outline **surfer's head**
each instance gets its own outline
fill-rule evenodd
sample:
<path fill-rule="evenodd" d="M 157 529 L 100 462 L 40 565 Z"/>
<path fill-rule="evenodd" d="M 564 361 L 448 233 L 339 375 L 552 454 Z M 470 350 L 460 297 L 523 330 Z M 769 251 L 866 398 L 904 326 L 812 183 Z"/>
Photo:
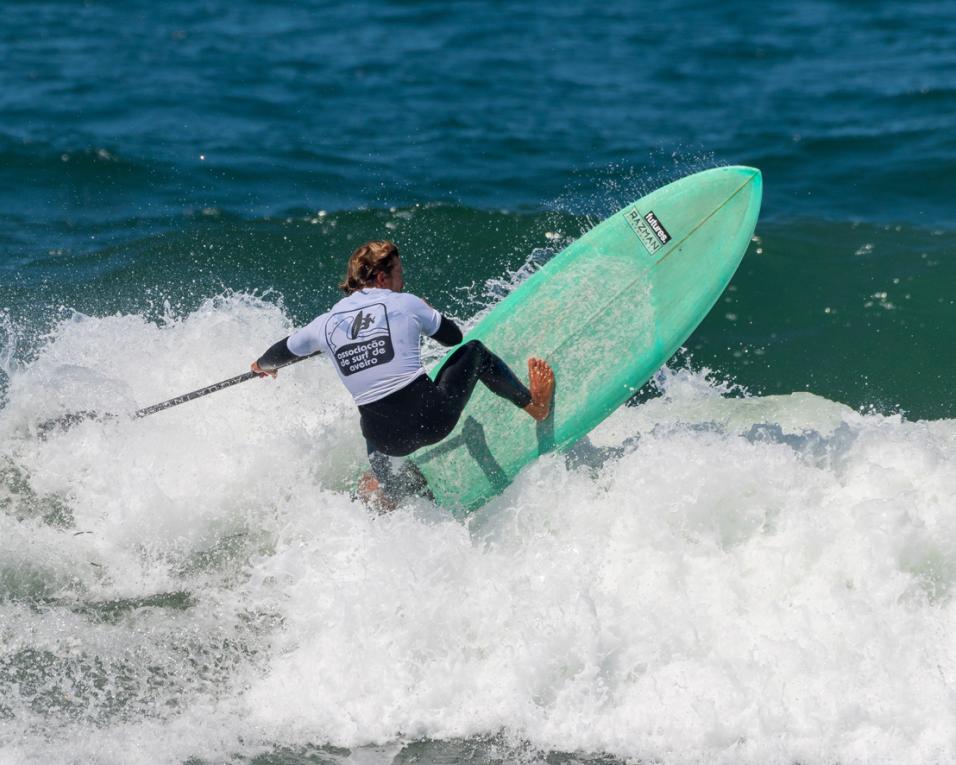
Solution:
<path fill-rule="evenodd" d="M 346 277 L 339 286 L 348 295 L 365 287 L 380 286 L 400 292 L 404 285 L 398 249 L 393 242 L 385 240 L 374 240 L 359 246 L 352 254 L 348 262 Z"/>

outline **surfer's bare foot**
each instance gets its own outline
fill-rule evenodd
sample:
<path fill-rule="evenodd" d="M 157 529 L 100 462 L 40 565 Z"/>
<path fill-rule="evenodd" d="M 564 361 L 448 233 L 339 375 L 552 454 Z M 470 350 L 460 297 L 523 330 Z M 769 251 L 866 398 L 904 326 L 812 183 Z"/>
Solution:
<path fill-rule="evenodd" d="M 533 401 L 523 409 L 536 420 L 541 421 L 549 417 L 555 381 L 554 372 L 548 363 L 541 359 L 533 357 L 528 360 L 529 380 L 529 388 Z"/>
<path fill-rule="evenodd" d="M 357 496 L 370 508 L 380 513 L 390 512 L 397 507 L 394 502 L 385 497 L 379 482 L 374 476 L 370 470 L 363 475 L 359 481 L 357 492 Z"/>

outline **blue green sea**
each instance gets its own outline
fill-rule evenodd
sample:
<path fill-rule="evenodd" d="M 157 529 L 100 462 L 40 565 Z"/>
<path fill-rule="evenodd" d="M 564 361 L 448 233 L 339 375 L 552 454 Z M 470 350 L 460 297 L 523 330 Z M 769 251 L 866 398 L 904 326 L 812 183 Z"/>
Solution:
<path fill-rule="evenodd" d="M 945 763 L 956 760 L 956 63 L 956 2 L 815 0 L 773 3 L 365 0 L 359 1 L 5 2 L 0 30 L 0 764 L 27 763 L 424 763 Z M 407 287 L 467 327 L 574 239 L 629 202 L 689 173 L 733 163 L 763 171 L 764 205 L 751 246 L 728 290 L 684 347 L 643 390 L 569 453 L 539 458 L 499 497 L 463 520 L 419 497 L 380 517 L 352 497 L 351 477 L 365 456 L 354 405 L 321 358 L 144 419 L 88 420 L 42 439 L 38 424 L 75 410 L 126 413 L 243 372 L 267 346 L 331 306 L 350 250 L 368 239 L 391 238 L 401 247 Z"/>

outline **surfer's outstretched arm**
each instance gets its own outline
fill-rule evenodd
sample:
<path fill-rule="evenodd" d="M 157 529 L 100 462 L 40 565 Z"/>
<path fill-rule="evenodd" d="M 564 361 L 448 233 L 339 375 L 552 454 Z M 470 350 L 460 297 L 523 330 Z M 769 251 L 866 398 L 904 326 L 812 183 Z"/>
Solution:
<path fill-rule="evenodd" d="M 261 357 L 251 364 L 251 370 L 260 377 L 269 376 L 275 378 L 277 375 L 277 368 L 299 357 L 290 351 L 287 344 L 288 336 L 272 345 Z"/>
<path fill-rule="evenodd" d="M 260 377 L 269 376 L 275 378 L 277 374 L 277 368 L 296 359 L 313 354 L 321 350 L 318 331 L 315 320 L 307 326 L 275 343 L 258 359 L 250 365 L 251 370 Z"/>
<path fill-rule="evenodd" d="M 269 376 L 275 378 L 277 374 L 277 367 L 299 358 L 311 355 L 323 350 L 321 339 L 323 330 L 328 314 L 323 314 L 304 327 L 274 344 L 258 359 L 251 366 L 251 370 L 260 377 Z"/>

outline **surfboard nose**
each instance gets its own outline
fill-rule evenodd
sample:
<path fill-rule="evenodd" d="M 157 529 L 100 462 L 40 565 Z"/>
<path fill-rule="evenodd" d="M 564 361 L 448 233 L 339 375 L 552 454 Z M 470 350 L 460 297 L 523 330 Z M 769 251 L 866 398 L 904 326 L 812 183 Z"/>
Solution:
<path fill-rule="evenodd" d="M 740 185 L 734 196 L 742 197 L 747 203 L 747 216 L 755 221 L 761 205 L 763 184 L 761 171 L 755 167 L 741 166 L 731 166 L 718 169 L 733 177 L 735 182 Z"/>
<path fill-rule="evenodd" d="M 701 220 L 700 211 L 707 211 L 703 219 L 720 211 L 722 215 L 737 222 L 736 228 L 740 230 L 748 229 L 752 231 L 758 217 L 762 199 L 762 173 L 756 168 L 740 165 L 728 165 L 707 170 L 682 178 L 652 193 L 640 201 L 648 210 L 638 208 L 640 218 L 653 225 L 647 217 L 651 212 L 669 234 L 668 241 L 661 240 L 662 245 L 672 248 L 679 246 L 684 236 L 688 236 Z M 653 238 L 648 238 L 652 255 L 658 248 Z M 625 209 L 625 217 L 634 209 L 633 205 Z"/>
<path fill-rule="evenodd" d="M 732 169 L 736 171 L 744 180 L 749 180 L 756 186 L 762 186 L 762 174 L 760 170 L 753 167 L 740 165 L 742 166 L 732 166 Z"/>
<path fill-rule="evenodd" d="M 762 174 L 759 169 L 748 166 L 738 165 L 734 166 L 728 166 L 716 169 L 722 172 L 722 173 L 735 176 L 740 180 L 741 184 L 750 183 L 756 188 L 762 188 Z"/>
<path fill-rule="evenodd" d="M 736 166 L 731 166 L 731 169 L 738 171 L 741 175 L 753 177 L 757 179 L 761 178 L 761 172 L 759 169 L 748 166 L 738 165 Z"/>
<path fill-rule="evenodd" d="M 734 166 L 734 167 L 742 178 L 749 181 L 753 188 L 753 190 L 759 193 L 762 191 L 762 174 L 759 169 L 747 166 Z"/>
<path fill-rule="evenodd" d="M 685 177 L 658 191 L 672 189 L 671 194 L 686 194 L 701 202 L 706 198 L 717 207 L 736 197 L 738 205 L 742 197 L 756 202 L 758 208 L 762 193 L 762 175 L 759 169 L 741 165 L 728 165 L 707 170 Z"/>

